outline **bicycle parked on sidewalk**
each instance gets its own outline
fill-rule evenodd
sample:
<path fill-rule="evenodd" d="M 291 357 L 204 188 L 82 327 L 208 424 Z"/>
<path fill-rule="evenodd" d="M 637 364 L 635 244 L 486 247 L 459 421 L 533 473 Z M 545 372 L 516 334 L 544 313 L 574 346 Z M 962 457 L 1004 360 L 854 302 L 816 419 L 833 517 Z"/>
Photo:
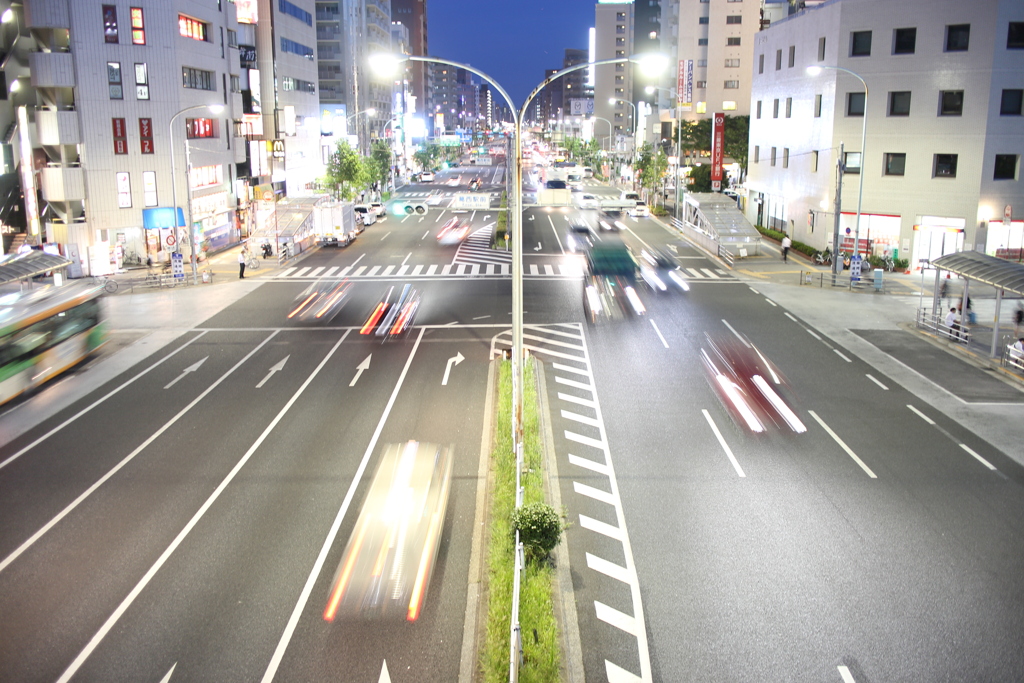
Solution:
<path fill-rule="evenodd" d="M 116 292 L 118 288 L 118 284 L 117 281 L 111 278 L 103 276 L 96 276 L 92 278 L 92 284 L 98 286 L 102 286 L 105 292 L 112 294 Z"/>
<path fill-rule="evenodd" d="M 246 261 L 246 268 L 252 270 L 259 269 L 261 261 L 255 254 L 250 253 Z"/>

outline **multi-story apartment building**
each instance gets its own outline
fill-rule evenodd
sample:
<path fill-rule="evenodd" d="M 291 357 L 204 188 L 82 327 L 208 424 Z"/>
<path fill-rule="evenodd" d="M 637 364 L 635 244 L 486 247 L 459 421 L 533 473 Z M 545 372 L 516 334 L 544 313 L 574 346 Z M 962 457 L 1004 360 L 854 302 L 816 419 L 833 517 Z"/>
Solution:
<path fill-rule="evenodd" d="M 561 80 L 546 84 L 535 97 L 527 116 L 528 120 L 546 126 L 561 118 L 564 113 L 563 104 L 563 89 Z M 560 69 L 546 69 L 544 73 L 545 81 L 554 75 Z"/>
<path fill-rule="evenodd" d="M 559 82 L 561 89 L 561 101 L 566 115 L 579 116 L 589 113 L 587 109 L 588 101 L 594 98 L 594 89 L 587 84 L 587 69 L 581 69 L 562 76 Z M 589 62 L 589 50 L 566 48 L 564 55 L 562 69 Z"/>
<path fill-rule="evenodd" d="M 877 254 L 887 250 L 913 263 L 963 249 L 979 249 L 995 255 L 1020 248 L 1024 239 L 1020 161 L 1024 151 L 1024 5 L 1017 0 L 988 0 L 967 4 L 953 0 L 909 0 L 896 4 L 883 0 L 831 0 L 775 22 L 757 35 L 750 129 L 749 171 L 746 184 L 748 217 L 753 221 L 787 230 L 793 238 L 823 249 L 832 242 L 837 161 L 845 163 L 840 230 L 854 229 L 859 186 L 864 181 L 859 234 Z M 819 75 L 809 75 L 806 67 L 823 67 Z M 842 143 L 845 158 L 837 158 Z"/>
<path fill-rule="evenodd" d="M 426 0 L 391 0 L 392 21 L 400 22 L 409 29 L 409 54 L 419 56 L 426 56 L 428 52 L 428 40 L 426 6 Z M 410 113 L 430 113 L 426 108 L 427 99 L 427 64 L 422 62 L 410 62 L 408 66 L 411 77 L 412 106 Z"/>
<path fill-rule="evenodd" d="M 5 180 L 8 188 L 16 187 L 9 175 L 17 165 L 30 242 L 54 245 L 74 262 L 68 273 L 110 272 L 112 254 L 119 251 L 144 263 L 148 257 L 158 260 L 179 247 L 187 257 L 191 250 L 190 232 L 198 245 L 215 247 L 238 239 L 234 188 L 239 166 L 245 167 L 246 147 L 233 123 L 243 112 L 235 3 L 195 3 L 184 0 L 105 0 L 27 0 L 7 6 L 17 24 L 17 36 L 2 64 L 8 95 L 0 110 L 0 123 L 5 131 Z M 195 229 L 174 230 L 175 203 Z"/>
<path fill-rule="evenodd" d="M 634 21 L 633 44 L 636 54 L 650 54 L 662 52 L 661 35 L 661 0 L 635 0 L 634 5 Z M 647 84 L 641 79 L 635 79 L 633 86 L 632 100 L 637 103 L 642 101 L 653 104 L 658 101 L 657 93 L 646 93 Z"/>
<path fill-rule="evenodd" d="M 633 67 L 629 62 L 595 66 L 595 115 L 610 121 L 612 130 L 611 139 L 600 135 L 602 128 L 598 127 L 597 139 L 610 149 L 626 151 L 632 150 L 636 123 L 636 108 L 632 101 L 633 93 Z M 633 54 L 633 37 L 634 33 L 633 2 L 604 2 L 595 6 L 595 61 L 628 57 Z"/>

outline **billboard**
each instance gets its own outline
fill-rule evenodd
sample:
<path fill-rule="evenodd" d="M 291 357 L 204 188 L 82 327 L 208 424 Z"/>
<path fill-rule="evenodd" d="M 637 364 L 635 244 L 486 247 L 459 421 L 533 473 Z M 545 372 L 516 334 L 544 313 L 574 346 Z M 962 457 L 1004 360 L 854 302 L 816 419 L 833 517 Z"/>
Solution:
<path fill-rule="evenodd" d="M 693 91 L 693 60 L 680 60 L 678 65 L 677 84 L 677 100 L 682 111 L 692 111 Z"/>
<path fill-rule="evenodd" d="M 716 112 L 713 119 L 712 142 L 712 167 L 711 171 L 712 189 L 717 192 L 721 190 L 721 181 L 723 176 L 724 140 L 725 117 L 724 113 Z"/>
<path fill-rule="evenodd" d="M 235 0 L 237 19 L 238 23 L 253 24 L 258 23 L 258 0 Z"/>
<path fill-rule="evenodd" d="M 594 115 L 594 98 L 570 98 L 570 115 L 575 116 Z"/>

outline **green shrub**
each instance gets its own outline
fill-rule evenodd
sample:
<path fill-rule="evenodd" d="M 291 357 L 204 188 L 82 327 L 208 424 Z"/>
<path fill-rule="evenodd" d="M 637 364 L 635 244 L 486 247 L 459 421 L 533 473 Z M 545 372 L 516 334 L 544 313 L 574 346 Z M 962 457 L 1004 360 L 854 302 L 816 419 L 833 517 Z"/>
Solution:
<path fill-rule="evenodd" d="M 563 528 L 562 521 L 553 507 L 545 503 L 536 502 L 524 505 L 513 512 L 512 523 L 513 529 L 520 531 L 520 539 L 523 544 L 528 556 L 536 560 L 544 560 L 559 543 Z"/>
<path fill-rule="evenodd" d="M 894 262 L 894 270 L 899 271 L 906 271 L 909 266 L 909 259 L 896 259 Z"/>

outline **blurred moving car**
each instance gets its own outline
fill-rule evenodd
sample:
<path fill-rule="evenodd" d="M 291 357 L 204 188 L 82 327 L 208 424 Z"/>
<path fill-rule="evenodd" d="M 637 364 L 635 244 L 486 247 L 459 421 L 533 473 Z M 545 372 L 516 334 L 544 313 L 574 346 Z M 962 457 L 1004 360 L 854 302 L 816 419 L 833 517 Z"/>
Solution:
<path fill-rule="evenodd" d="M 577 220 L 570 223 L 566 237 L 566 247 L 570 253 L 586 253 L 599 239 L 590 226 L 581 221 Z"/>
<path fill-rule="evenodd" d="M 632 217 L 636 218 L 641 217 L 650 217 L 650 211 L 645 202 L 638 200 L 635 207 L 628 209 L 628 214 Z"/>
<path fill-rule="evenodd" d="M 358 222 L 365 226 L 374 225 L 377 219 L 377 215 L 375 211 L 371 210 L 370 205 L 364 204 L 358 204 L 352 207 Z"/>
<path fill-rule="evenodd" d="M 567 189 L 567 185 L 566 181 L 558 179 L 554 179 L 545 181 L 545 189 Z"/>
<path fill-rule="evenodd" d="M 575 195 L 574 199 L 577 206 L 580 210 L 598 209 L 600 206 L 600 202 L 596 195 L 585 193 Z"/>
<path fill-rule="evenodd" d="M 403 444 L 386 445 L 334 578 L 323 616 L 326 622 L 341 618 L 403 618 L 410 622 L 416 621 L 422 613 L 442 536 L 452 477 L 453 449 L 431 444 L 410 441 Z"/>
<path fill-rule="evenodd" d="M 667 291 L 669 287 L 673 286 L 683 291 L 689 291 L 689 286 L 682 274 L 680 267 L 673 257 L 661 250 L 650 248 L 645 248 L 641 252 L 639 260 L 641 277 L 655 292 L 662 292 Z"/>
<path fill-rule="evenodd" d="M 351 284 L 348 280 L 341 281 L 332 280 L 315 282 L 297 296 L 292 309 L 287 316 L 288 319 L 311 320 L 323 320 L 327 322 L 333 319 L 344 306 L 351 291 Z"/>
<path fill-rule="evenodd" d="M 360 330 L 361 335 L 373 335 L 387 339 L 403 334 L 410 329 L 420 304 L 420 293 L 407 283 L 398 294 L 394 286 L 390 287 L 378 303 L 370 313 Z"/>
<path fill-rule="evenodd" d="M 595 244 L 587 254 L 587 266 L 583 284 L 583 304 L 587 320 L 593 324 L 600 320 L 639 316 L 646 314 L 646 309 L 636 290 L 636 281 L 638 264 L 629 248 L 619 239 L 609 237 Z"/>
<path fill-rule="evenodd" d="M 583 170 L 583 174 L 584 178 L 590 178 L 594 177 L 594 172 L 592 168 L 590 167 L 584 167 Z"/>
<path fill-rule="evenodd" d="M 419 175 L 419 182 L 433 182 L 435 178 L 433 172 L 429 171 L 422 171 Z"/>
<path fill-rule="evenodd" d="M 426 202 L 427 206 L 439 206 L 444 199 L 444 196 L 440 194 L 435 193 L 427 197 Z"/>
<path fill-rule="evenodd" d="M 707 345 L 701 349 L 701 355 L 708 380 L 735 421 L 755 433 L 764 433 L 771 427 L 788 429 L 795 433 L 802 433 L 808 430 L 783 396 L 788 393 L 787 385 L 780 370 L 766 358 L 760 350 L 748 340 L 739 336 L 720 335 L 716 337 L 706 333 Z"/>
<path fill-rule="evenodd" d="M 470 181 L 468 186 L 471 191 L 476 191 L 480 190 L 481 186 L 481 180 L 475 178 Z"/>
<path fill-rule="evenodd" d="M 620 199 L 625 200 L 629 200 L 640 201 L 641 199 L 638 193 L 634 191 L 624 190 L 620 194 Z"/>
<path fill-rule="evenodd" d="M 442 227 L 437 236 L 438 243 L 441 245 L 449 245 L 458 244 L 465 240 L 469 233 L 469 225 L 461 221 L 457 218 L 450 218 Z"/>

